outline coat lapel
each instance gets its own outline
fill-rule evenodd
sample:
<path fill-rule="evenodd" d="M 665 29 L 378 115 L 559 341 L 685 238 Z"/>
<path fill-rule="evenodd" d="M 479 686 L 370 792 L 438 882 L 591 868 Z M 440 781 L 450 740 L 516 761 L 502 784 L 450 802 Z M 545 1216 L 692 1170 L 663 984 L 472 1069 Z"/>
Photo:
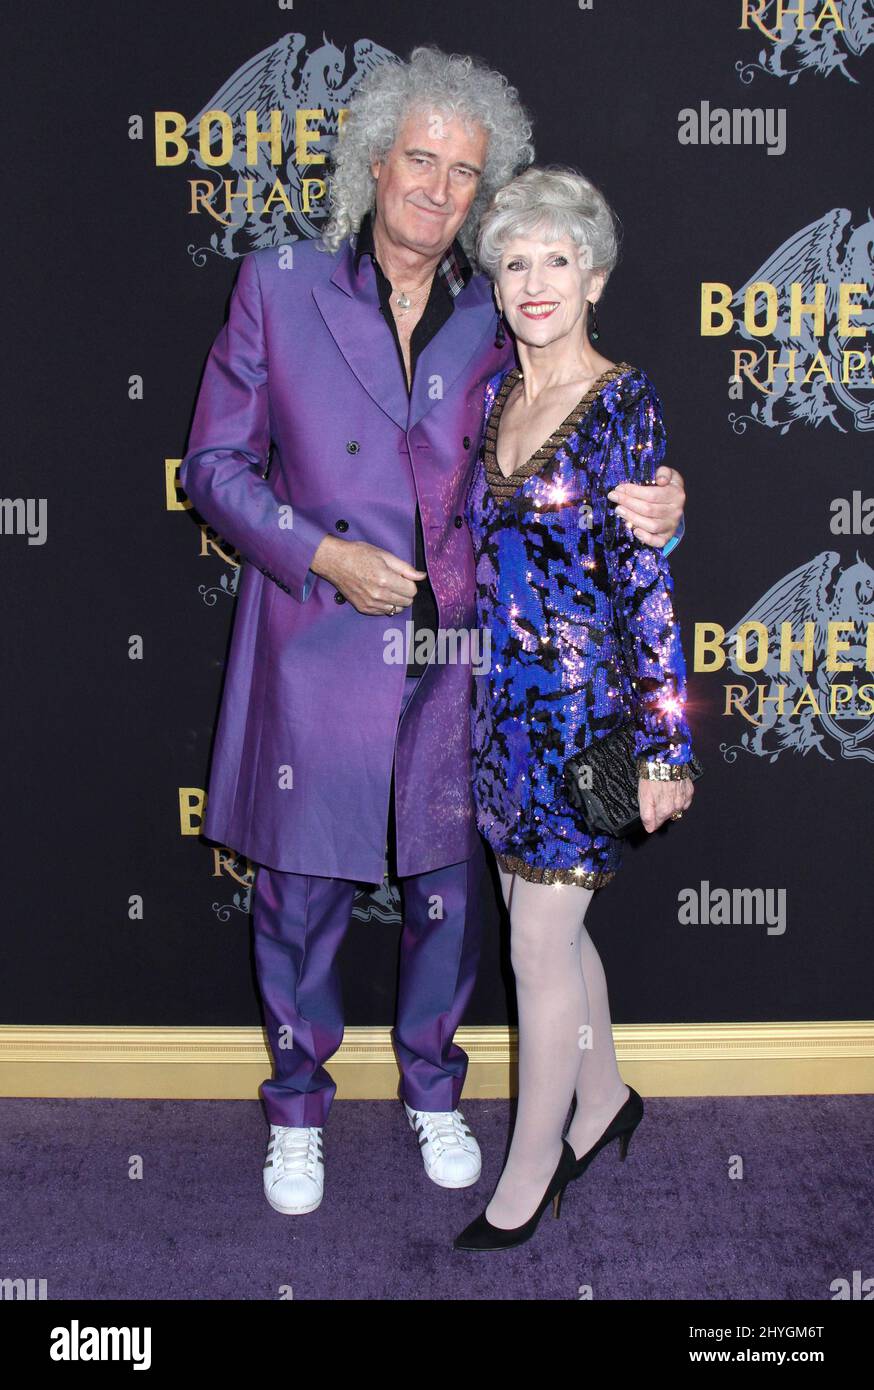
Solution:
<path fill-rule="evenodd" d="M 396 348 L 387 325 L 383 325 L 374 270 L 368 257 L 364 257 L 356 276 L 351 238 L 347 238 L 338 254 L 338 263 L 329 283 L 313 286 L 313 298 L 343 357 L 372 399 L 406 433 L 445 395 L 466 366 L 485 333 L 492 316 L 488 309 L 492 293 L 486 277 L 477 274 L 455 299 L 452 316 L 425 347 L 416 364 L 412 396 L 410 400 Z"/>
<path fill-rule="evenodd" d="M 452 315 L 426 346 L 417 360 L 409 413 L 409 429 L 418 424 L 432 407 L 446 396 L 456 380 L 464 371 L 491 326 L 497 322 L 491 303 L 491 288 L 486 276 L 474 275 L 465 289 L 455 297 Z"/>
<path fill-rule="evenodd" d="M 404 430 L 407 426 L 409 399 L 398 354 L 387 327 L 383 325 L 374 271 L 368 257 L 363 257 L 358 276 L 355 272 L 353 251 L 348 237 L 338 254 L 338 264 L 329 282 L 313 287 L 313 296 L 325 322 L 344 358 L 364 388 L 382 410 Z"/>

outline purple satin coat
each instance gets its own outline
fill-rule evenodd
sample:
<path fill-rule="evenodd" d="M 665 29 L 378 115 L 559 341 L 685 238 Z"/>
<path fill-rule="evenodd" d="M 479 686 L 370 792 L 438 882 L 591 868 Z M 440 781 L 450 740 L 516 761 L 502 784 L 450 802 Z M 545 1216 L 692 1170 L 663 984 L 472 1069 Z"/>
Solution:
<path fill-rule="evenodd" d="M 332 256 L 308 242 L 293 244 L 293 269 L 281 266 L 289 247 L 256 251 L 242 260 L 226 322 L 210 350 L 179 481 L 198 513 L 238 550 L 243 563 L 208 788 L 203 834 L 272 869 L 376 883 L 383 877 L 393 759 L 399 875 L 420 874 L 466 859 L 476 846 L 469 725 L 472 674 L 470 664 L 431 664 L 422 675 L 399 727 L 406 664 L 386 662 L 384 633 L 405 626 L 410 609 L 394 617 L 363 616 L 308 566 L 323 535 L 370 542 L 414 564 L 416 499 L 421 513 L 428 569 L 442 629 L 475 627 L 473 554 L 462 508 L 481 437 L 484 385 L 497 370 L 513 362 L 512 347 L 494 348 L 496 318 L 488 279 L 477 273 L 454 300 L 454 312 L 418 358 L 411 399 L 390 328 L 380 313 L 374 266 L 367 256 L 355 274 L 352 237 Z"/>

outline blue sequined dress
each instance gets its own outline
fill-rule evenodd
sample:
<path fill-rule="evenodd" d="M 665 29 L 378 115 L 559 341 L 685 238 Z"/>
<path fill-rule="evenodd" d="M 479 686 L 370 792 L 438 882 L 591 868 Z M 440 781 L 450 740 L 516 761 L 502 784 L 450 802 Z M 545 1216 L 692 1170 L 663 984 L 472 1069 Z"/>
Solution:
<path fill-rule="evenodd" d="M 605 495 L 621 481 L 651 482 L 666 450 L 659 396 L 645 373 L 622 361 L 601 375 L 546 443 L 508 479 L 496 463 L 496 439 L 503 403 L 522 374 L 516 366 L 494 376 L 486 386 L 482 444 L 465 506 L 475 552 L 477 621 L 490 643 L 489 670 L 475 677 L 472 709 L 473 785 L 479 829 L 504 869 L 536 882 L 604 886 L 620 866 L 622 840 L 609 835 L 592 836 L 578 827 L 561 788 L 566 759 L 634 718 L 638 766 L 650 761 L 677 766 L 670 776 L 685 776 L 692 749 L 685 713 L 685 663 L 672 602 L 673 582 L 664 552 L 639 542 Z"/>

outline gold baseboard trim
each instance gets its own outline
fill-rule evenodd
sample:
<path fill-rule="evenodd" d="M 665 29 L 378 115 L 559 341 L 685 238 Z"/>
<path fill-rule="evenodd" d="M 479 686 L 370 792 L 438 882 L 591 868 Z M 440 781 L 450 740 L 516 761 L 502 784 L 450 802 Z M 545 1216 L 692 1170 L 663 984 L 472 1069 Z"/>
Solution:
<path fill-rule="evenodd" d="M 31 1026 L 0 1025 L 0 1095 L 10 1097 L 258 1099 L 258 1084 L 270 1074 L 271 1064 L 261 1028 L 171 1028 Z M 614 1030 L 617 1054 L 625 1081 L 647 1096 L 688 1096 L 874 1093 L 874 1021 L 619 1025 Z M 398 1072 L 388 1027 L 350 1027 L 329 1065 L 340 1099 L 389 1099 L 397 1096 Z M 500 1098 L 515 1093 L 516 1030 L 505 1027 L 460 1028 L 455 1039 L 470 1057 L 464 1098 Z"/>

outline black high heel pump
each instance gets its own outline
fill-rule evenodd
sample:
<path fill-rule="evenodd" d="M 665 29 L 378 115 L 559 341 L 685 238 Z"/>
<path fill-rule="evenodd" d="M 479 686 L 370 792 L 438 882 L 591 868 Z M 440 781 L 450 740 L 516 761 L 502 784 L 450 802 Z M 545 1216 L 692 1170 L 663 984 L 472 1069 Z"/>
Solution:
<path fill-rule="evenodd" d="M 644 1113 L 644 1105 L 642 1099 L 635 1089 L 629 1086 L 629 1097 L 594 1145 L 576 1161 L 571 1179 L 576 1179 L 583 1174 L 598 1152 L 614 1139 L 619 1138 L 619 1160 L 625 1160 L 631 1138 Z"/>
<path fill-rule="evenodd" d="M 552 1200 L 554 1217 L 558 1219 L 565 1187 L 574 1175 L 574 1169 L 577 1161 L 572 1146 L 563 1138 L 561 1155 L 557 1167 L 542 1199 L 532 1216 L 520 1226 L 508 1229 L 495 1227 L 486 1219 L 485 1210 L 454 1240 L 454 1248 L 472 1250 L 493 1250 L 510 1248 L 522 1244 L 532 1236 L 548 1203 Z"/>

